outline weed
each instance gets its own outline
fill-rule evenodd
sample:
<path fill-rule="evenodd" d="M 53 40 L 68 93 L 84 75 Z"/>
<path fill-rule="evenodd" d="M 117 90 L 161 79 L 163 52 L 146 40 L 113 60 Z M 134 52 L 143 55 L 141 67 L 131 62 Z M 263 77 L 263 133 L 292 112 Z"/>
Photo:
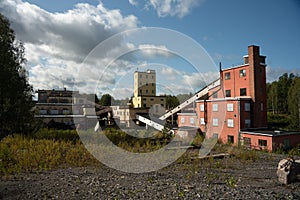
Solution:
<path fill-rule="evenodd" d="M 234 177 L 230 177 L 226 179 L 225 182 L 226 184 L 232 188 L 236 187 L 237 185 L 237 181 Z"/>

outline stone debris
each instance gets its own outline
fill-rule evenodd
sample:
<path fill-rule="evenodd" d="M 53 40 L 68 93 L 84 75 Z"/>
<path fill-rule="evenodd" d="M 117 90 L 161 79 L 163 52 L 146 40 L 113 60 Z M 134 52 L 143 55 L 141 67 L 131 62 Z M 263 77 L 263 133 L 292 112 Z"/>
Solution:
<path fill-rule="evenodd" d="M 283 159 L 279 162 L 277 170 L 277 174 L 279 182 L 287 185 L 296 181 L 299 181 L 297 177 L 300 173 L 300 160 L 295 160 L 295 159 L 291 157 L 287 157 L 289 158 Z"/>

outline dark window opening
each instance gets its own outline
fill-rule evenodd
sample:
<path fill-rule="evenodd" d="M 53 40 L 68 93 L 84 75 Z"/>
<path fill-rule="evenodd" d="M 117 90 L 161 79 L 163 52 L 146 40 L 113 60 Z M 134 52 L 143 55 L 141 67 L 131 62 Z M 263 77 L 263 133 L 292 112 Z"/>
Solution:
<path fill-rule="evenodd" d="M 241 70 L 240 71 L 240 77 L 245 77 L 246 75 L 246 71 L 247 70 L 243 69 Z"/>
<path fill-rule="evenodd" d="M 246 88 L 240 88 L 240 96 L 246 96 L 247 94 Z"/>
<path fill-rule="evenodd" d="M 226 90 L 225 92 L 227 93 L 225 94 L 227 98 L 228 97 L 231 97 L 231 90 Z"/>
<path fill-rule="evenodd" d="M 259 146 L 263 146 L 266 147 L 267 145 L 267 140 L 264 140 L 260 139 L 258 140 Z"/>
<path fill-rule="evenodd" d="M 226 141 L 230 144 L 233 144 L 234 142 L 234 136 L 228 135 L 228 140 Z"/>
<path fill-rule="evenodd" d="M 218 93 L 216 92 L 214 93 L 213 93 L 212 97 L 214 98 L 218 98 Z"/>

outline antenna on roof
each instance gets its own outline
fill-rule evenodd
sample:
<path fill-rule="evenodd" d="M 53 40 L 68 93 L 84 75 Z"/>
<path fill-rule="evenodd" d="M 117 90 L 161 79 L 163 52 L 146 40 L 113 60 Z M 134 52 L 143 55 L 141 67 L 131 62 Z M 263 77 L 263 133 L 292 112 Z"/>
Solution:
<path fill-rule="evenodd" d="M 220 61 L 219 64 L 219 71 L 222 72 L 222 65 Z"/>

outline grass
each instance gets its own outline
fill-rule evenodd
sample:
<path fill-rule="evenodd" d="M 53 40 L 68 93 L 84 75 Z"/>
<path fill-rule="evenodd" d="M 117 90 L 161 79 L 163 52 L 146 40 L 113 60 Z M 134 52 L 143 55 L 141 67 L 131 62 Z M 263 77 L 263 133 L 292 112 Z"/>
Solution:
<path fill-rule="evenodd" d="M 89 137 L 92 144 L 98 134 L 103 134 L 116 145 L 123 149 L 132 152 L 137 152 L 142 153 L 151 152 L 159 149 L 166 145 L 169 139 L 162 133 L 155 133 L 147 131 L 140 131 L 144 136 L 155 135 L 151 137 L 142 139 L 131 136 L 119 130 L 113 129 L 108 129 L 100 133 L 96 133 L 91 130 L 85 132 L 79 137 L 76 131 L 72 130 L 63 131 L 59 130 L 53 130 L 41 129 L 40 131 L 28 136 L 16 135 L 12 136 L 8 136 L 0 141 L 0 174 L 7 174 L 45 170 L 68 167 L 75 167 L 95 165 L 100 165 L 99 161 L 90 154 L 80 140 L 80 138 Z M 212 151 L 215 153 L 230 153 L 235 158 L 219 160 L 211 158 L 207 160 L 194 159 L 195 155 L 187 153 L 180 157 L 176 162 L 189 170 L 187 176 L 188 180 L 200 170 L 202 166 L 213 169 L 227 169 L 232 167 L 234 162 L 238 161 L 246 163 L 258 161 L 259 156 L 257 150 L 249 150 L 242 148 L 224 144 L 216 144 Z M 201 146 L 202 137 L 197 136 L 192 143 L 195 146 Z M 289 151 L 288 155 L 300 155 L 299 150 L 299 146 Z M 100 145 L 96 143 L 92 145 Z"/>
<path fill-rule="evenodd" d="M 85 166 L 93 164 L 98 164 L 98 161 L 90 154 L 88 152 L 80 142 L 80 141 L 73 142 L 69 141 L 48 139 L 38 139 L 28 138 L 21 135 L 15 135 L 14 137 L 10 136 L 3 139 L 0 143 L 0 174 L 7 174 L 23 172 L 29 172 L 41 170 L 45 170 L 62 167 L 70 167 Z"/>

